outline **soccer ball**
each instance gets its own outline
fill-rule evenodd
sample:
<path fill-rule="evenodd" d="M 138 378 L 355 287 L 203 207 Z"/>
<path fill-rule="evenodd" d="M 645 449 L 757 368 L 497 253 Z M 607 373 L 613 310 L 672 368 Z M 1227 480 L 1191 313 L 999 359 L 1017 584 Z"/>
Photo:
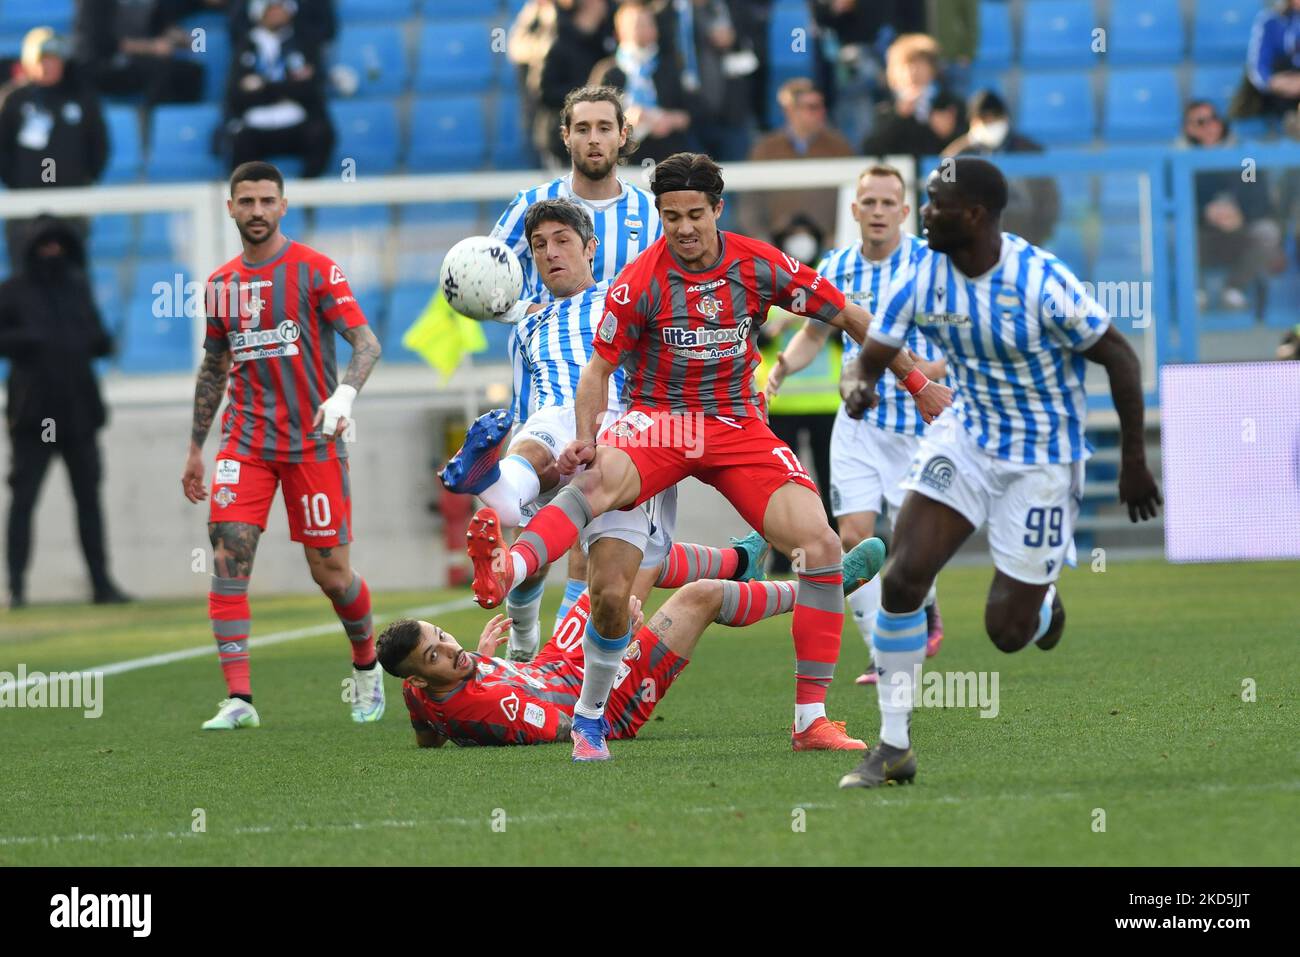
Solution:
<path fill-rule="evenodd" d="M 439 282 L 442 293 L 455 311 L 478 321 L 503 321 L 504 316 L 520 300 L 523 284 L 523 272 L 521 264 L 510 248 L 499 240 L 484 235 L 463 239 L 450 249 L 442 263 Z"/>

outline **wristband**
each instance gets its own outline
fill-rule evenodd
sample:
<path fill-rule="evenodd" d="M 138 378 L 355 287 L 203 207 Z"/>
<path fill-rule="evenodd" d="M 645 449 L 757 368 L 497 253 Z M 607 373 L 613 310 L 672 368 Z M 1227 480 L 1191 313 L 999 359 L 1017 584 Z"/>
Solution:
<path fill-rule="evenodd" d="M 927 386 L 929 385 L 931 380 L 918 368 L 915 368 L 901 380 L 901 383 L 911 395 L 915 396 Z"/>

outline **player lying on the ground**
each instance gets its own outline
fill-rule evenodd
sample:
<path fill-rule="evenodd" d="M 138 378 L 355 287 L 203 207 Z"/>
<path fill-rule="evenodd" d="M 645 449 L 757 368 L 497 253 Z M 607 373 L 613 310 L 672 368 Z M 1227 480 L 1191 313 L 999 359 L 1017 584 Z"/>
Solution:
<path fill-rule="evenodd" d="M 662 235 L 659 216 L 650 193 L 618 177 L 621 158 L 634 149 L 619 90 L 610 87 L 586 86 L 568 92 L 560 113 L 560 132 L 571 162 L 568 174 L 518 193 L 499 218 L 490 235 L 508 244 L 518 258 L 524 274 L 523 300 L 544 303 L 561 296 L 550 287 L 526 229 L 527 214 L 539 201 L 569 199 L 587 214 L 594 231 L 596 251 L 590 262 L 594 282 L 608 281 Z M 526 657 L 537 651 L 539 629 L 535 627 L 542 591 L 539 578 L 517 585 L 507 600 L 507 612 L 514 621 L 509 646 L 511 655 Z M 512 409 L 514 421 L 521 423 L 535 410 L 531 405 L 535 375 L 524 366 L 525 344 L 517 333 L 510 337 L 509 346 L 515 392 Z M 568 582 L 554 623 L 557 628 L 574 600 L 586 587 L 587 574 L 585 556 L 580 549 L 571 549 L 568 558 Z M 561 327 L 558 335 L 547 337 L 546 348 L 563 353 L 570 331 Z M 567 379 L 546 380 L 563 386 Z M 543 345 L 535 342 L 534 354 Z"/>
<path fill-rule="evenodd" d="M 1033 643 L 1045 651 L 1058 644 L 1066 615 L 1054 584 L 1064 563 L 1074 564 L 1073 535 L 1088 448 L 1084 435 L 1086 361 L 1105 368 L 1122 433 L 1119 496 L 1134 521 L 1155 517 L 1161 497 L 1145 459 L 1139 359 L 1107 314 L 1056 256 L 1000 229 L 1008 184 L 997 167 L 983 159 L 960 157 L 950 169 L 930 175 L 922 218 L 929 239 L 904 281 L 892 288 L 858 357 L 862 383 L 846 400 L 849 414 L 860 417 L 877 403 L 876 382 L 916 326 L 943 350 L 954 372 L 958 390 L 953 408 L 927 429 L 905 485 L 909 492 L 898 515 L 874 633 L 882 718 L 881 742 L 839 785 L 868 787 L 915 776 L 916 762 L 910 746 L 909 718 L 927 638 L 923 599 L 940 571 L 970 535 L 987 522 L 995 572 L 985 608 L 985 629 L 998 650 L 1013 653 Z"/>
<path fill-rule="evenodd" d="M 205 731 L 255 727 L 261 722 L 252 702 L 248 645 L 251 625 L 248 589 L 255 553 L 278 486 L 282 486 L 291 540 L 301 543 L 312 578 L 331 602 L 350 644 L 353 667 L 352 720 L 377 722 L 385 710 L 382 674 L 376 667 L 369 589 L 348 562 L 354 530 L 345 440 L 353 402 L 380 356 L 380 345 L 362 313 L 340 268 L 326 255 L 285 237 L 278 226 L 287 209 L 281 172 L 269 163 L 249 162 L 232 171 L 228 211 L 240 234 L 243 252 L 216 270 L 208 280 L 207 333 L 195 391 L 192 433 L 181 487 L 193 504 L 206 499 L 202 446 L 228 386 L 229 401 L 221 425 L 223 442 L 217 454 L 208 520 L 215 568 L 207 605 L 228 694 L 215 716 L 203 724 Z M 339 383 L 335 360 L 335 332 L 351 343 L 353 354 Z"/>
<path fill-rule="evenodd" d="M 551 640 L 531 663 L 519 664 L 492 657 L 510 623 L 504 616 L 495 616 L 484 629 L 474 653 L 463 649 L 453 635 L 429 622 L 404 619 L 389 624 L 377 641 L 379 660 L 386 671 L 404 680 L 404 695 L 420 747 L 439 747 L 449 739 L 460 746 L 526 744 L 569 740 L 584 667 L 583 638 L 589 616 L 589 598 L 584 592 Z M 710 623 L 741 627 L 793 609 L 796 586 L 791 582 L 700 580 L 686 585 L 672 595 L 646 625 L 640 618 L 641 598 L 631 595 L 628 611 L 634 637 L 618 664 L 606 710 L 612 738 L 633 738 L 689 660 L 702 633 Z M 883 560 L 883 546 L 874 538 L 874 545 L 854 555 L 872 575 Z M 862 578 L 855 578 L 851 587 L 861 586 Z"/>
<path fill-rule="evenodd" d="M 720 168 L 705 154 L 680 153 L 656 165 L 653 187 L 666 235 L 622 271 L 608 294 L 592 357 L 580 377 L 576 403 L 577 437 L 560 456 L 561 471 L 589 466 L 537 514 L 506 556 L 497 515 L 485 507 L 471 520 L 469 552 L 475 568 L 474 593 L 483 607 L 496 607 L 512 587 L 571 546 L 597 516 L 641 504 L 690 475 L 716 487 L 749 524 L 786 555 L 797 553 L 802 571 L 791 625 L 797 666 L 793 748 L 860 749 L 865 745 L 826 719 L 824 703 L 839 651 L 843 614 L 841 549 L 815 486 L 792 451 L 771 432 L 752 376 L 760 358 L 752 336 L 774 304 L 820 318 L 862 340 L 871 317 L 821 276 L 766 243 L 719 230 L 723 185 Z M 631 637 L 626 618 L 627 599 L 642 557 L 636 547 L 605 537 L 591 547 L 592 612 L 584 641 L 585 675 L 573 731 L 574 760 L 608 760 L 603 718 L 614 675 Z M 596 440 L 610 376 L 622 365 L 628 372 L 629 411 Z M 930 418 L 950 403 L 949 390 L 929 380 L 915 387 L 915 399 Z M 914 365 L 905 354 L 896 360 L 895 372 L 905 378 Z"/>
<path fill-rule="evenodd" d="M 892 521 L 904 499 L 902 484 L 927 425 L 899 379 L 887 369 L 878 383 L 878 404 L 871 414 L 854 420 L 841 402 L 833 427 L 830 455 L 831 503 L 845 551 L 875 534 L 876 521 L 886 504 Z M 892 166 L 874 164 L 860 175 L 850 213 L 860 226 L 860 239 L 849 246 L 829 250 L 817 270 L 867 311 L 876 310 L 886 291 L 910 271 L 912 259 L 924 241 L 901 230 L 909 213 L 902 174 Z M 778 357 L 768 380 L 768 395 L 777 395 L 785 378 L 805 368 L 829 340 L 832 328 L 810 317 Z M 917 329 L 908 337 L 907 346 L 920 374 L 948 385 L 942 352 Z M 878 577 L 850 598 L 855 623 L 871 654 L 871 630 L 879 606 L 880 586 Z M 927 658 L 937 654 L 944 632 L 934 587 L 926 597 Z M 856 357 L 860 346 L 844 333 L 841 395 L 847 395 L 857 384 Z M 878 678 L 873 664 L 858 680 L 858 684 L 874 684 Z"/>

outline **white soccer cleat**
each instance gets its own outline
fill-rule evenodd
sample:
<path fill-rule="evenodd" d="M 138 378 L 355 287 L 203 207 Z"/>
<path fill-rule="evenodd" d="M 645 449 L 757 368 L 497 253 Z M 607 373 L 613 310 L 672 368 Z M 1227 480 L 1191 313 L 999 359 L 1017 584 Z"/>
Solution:
<path fill-rule="evenodd" d="M 260 726 L 260 719 L 257 712 L 251 703 L 239 698 L 231 697 L 220 702 L 217 714 L 202 725 L 202 730 L 234 730 L 242 728 L 255 728 Z"/>
<path fill-rule="evenodd" d="M 351 706 L 352 720 L 357 723 L 366 723 L 375 722 L 381 719 L 385 710 L 385 700 L 383 684 L 383 671 L 377 662 L 374 667 L 368 670 L 353 668 L 353 698 Z"/>

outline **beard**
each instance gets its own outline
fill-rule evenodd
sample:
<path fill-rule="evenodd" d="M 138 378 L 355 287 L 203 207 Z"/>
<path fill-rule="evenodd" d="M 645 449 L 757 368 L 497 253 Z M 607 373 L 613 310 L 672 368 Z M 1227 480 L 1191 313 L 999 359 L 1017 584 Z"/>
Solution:
<path fill-rule="evenodd" d="M 243 240 L 251 245 L 260 245 L 269 239 L 276 232 L 276 225 L 264 220 L 259 220 L 239 225 L 238 229 Z M 260 225 L 265 227 L 264 233 L 259 236 L 252 234 L 253 225 Z"/>
<path fill-rule="evenodd" d="M 603 179 L 609 175 L 615 167 L 617 162 L 617 153 L 610 157 L 603 156 L 598 159 L 593 159 L 584 154 L 571 154 L 571 158 L 574 168 L 584 176 L 592 180 L 598 180 Z"/>

